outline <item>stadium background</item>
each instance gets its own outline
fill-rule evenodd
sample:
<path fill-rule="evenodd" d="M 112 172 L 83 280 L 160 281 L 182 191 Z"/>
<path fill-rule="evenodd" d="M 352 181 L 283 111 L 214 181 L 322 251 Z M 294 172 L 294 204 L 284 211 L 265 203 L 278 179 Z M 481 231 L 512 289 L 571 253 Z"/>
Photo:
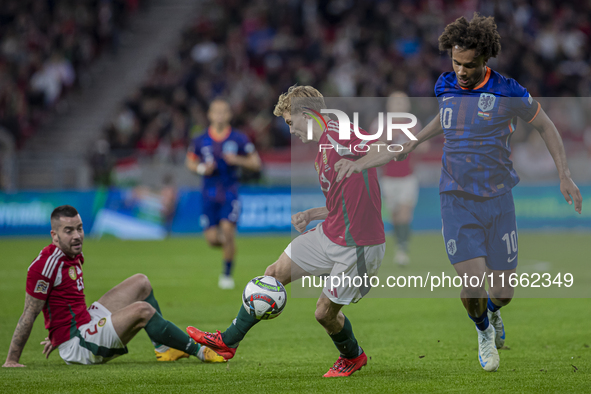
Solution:
<path fill-rule="evenodd" d="M 446 24 L 463 15 L 470 18 L 475 11 L 494 16 L 503 41 L 501 55 L 488 63 L 492 68 L 518 80 L 535 97 L 551 98 L 544 107 L 561 132 L 573 176 L 585 198 L 591 194 L 591 21 L 591 3 L 572 1 L 388 1 L 304 0 L 262 1 L 114 0 L 98 1 L 4 0 L 0 9 L 0 172 L 1 297 L 0 354 L 5 354 L 20 312 L 26 267 L 48 240 L 49 214 L 54 207 L 68 202 L 80 209 L 89 237 L 86 244 L 89 301 L 94 299 L 127 275 L 144 271 L 161 291 L 172 316 L 187 324 L 198 324 L 186 316 L 186 308 L 193 310 L 205 329 L 223 329 L 236 312 L 239 290 L 221 295 L 215 287 L 220 257 L 207 249 L 199 234 L 199 179 L 186 171 L 183 164 L 188 141 L 205 128 L 207 104 L 219 94 L 229 99 L 234 113 L 233 124 L 252 138 L 265 164 L 261 174 L 244 174 L 243 211 L 239 225 L 238 284 L 262 272 L 289 241 L 291 213 L 306 207 L 292 204 L 292 193 L 302 195 L 311 207 L 324 204 L 317 185 L 290 171 L 294 156 L 288 128 L 271 114 L 278 95 L 294 83 L 317 86 L 325 96 L 384 97 L 398 89 L 413 97 L 433 97 L 433 85 L 440 73 L 451 70 L 449 56 L 438 52 L 437 39 Z M 578 268 L 586 266 L 591 216 L 586 208 L 580 216 L 562 200 L 553 163 L 536 133 L 521 124 L 512 141 L 514 162 L 522 181 L 515 191 L 520 239 L 520 259 L 530 262 L 567 260 Z M 528 322 L 513 321 L 516 339 L 527 351 L 507 361 L 521 373 L 504 386 L 527 391 L 540 384 L 552 391 L 577 390 L 589 376 L 589 348 L 579 321 L 589 322 L 589 300 L 575 300 L 565 305 L 558 300 L 524 300 L 522 305 L 505 313 L 517 319 L 561 319 L 560 326 L 550 326 L 528 338 Z M 442 359 L 451 367 L 451 375 L 443 381 L 469 391 L 471 379 L 481 378 L 470 346 L 458 340 L 431 349 L 437 360 L 419 363 L 418 353 L 425 353 L 422 339 L 410 340 L 383 354 L 377 372 L 376 389 L 410 371 L 400 382 L 402 391 L 436 390 Z M 274 353 L 262 340 L 252 340 L 242 346 L 243 357 L 232 363 L 238 378 L 250 381 L 249 370 L 261 376 L 267 367 L 279 381 L 297 364 L 309 361 L 271 327 L 281 327 L 289 336 L 309 327 L 313 345 L 332 355 L 311 315 L 311 300 L 294 300 L 288 307 L 294 311 L 259 330 L 283 345 L 286 357 L 279 356 L 278 366 L 264 361 Z M 441 241 L 437 186 L 442 140 L 436 140 L 415 165 L 422 187 L 413 227 L 421 232 L 412 239 L 411 256 L 416 263 L 436 262 L 449 270 Z M 412 329 L 414 338 L 431 338 L 427 329 L 417 330 L 415 314 L 431 314 L 429 304 L 419 300 L 371 300 L 372 315 L 394 308 L 398 314 L 385 316 L 382 323 L 395 325 L 399 334 Z M 116 391 L 134 390 L 147 375 L 128 362 L 148 359 L 150 347 L 137 339 L 130 345 L 144 351 L 112 364 Z M 48 364 L 34 347 L 44 328 L 38 322 L 23 357 L 37 385 L 44 382 L 43 370 L 61 365 L 55 354 Z M 298 391 L 323 391 L 331 387 L 314 380 L 317 373 L 306 370 L 302 378 L 282 387 L 278 382 L 265 387 L 259 377 L 251 386 Z M 442 300 L 437 316 L 447 331 L 468 330 L 468 323 L 455 327 L 461 313 L 457 300 Z M 164 381 L 189 387 L 194 383 L 181 375 L 197 365 L 185 363 L 173 368 L 177 382 L 150 367 L 149 371 Z M 199 370 L 199 383 L 215 391 L 226 382 L 222 373 L 211 369 Z M 14 389 L 33 390 L 25 374 L 8 376 Z M 370 332 L 380 336 L 380 326 L 356 312 Z M 393 248 L 389 240 L 384 269 L 395 271 L 390 265 Z M 178 198 L 173 204 L 161 198 L 171 189 Z M 51 380 L 64 392 L 72 381 Z M 455 353 L 458 347 L 464 364 L 474 367 L 467 373 Z M 371 382 L 359 379 L 351 388 L 365 387 Z M 555 374 L 552 383 L 542 376 L 544 370 Z M 122 241 L 112 238 L 163 240 L 159 241 Z M 497 382 L 485 376 L 486 384 L 496 388 Z M 139 375 L 126 384 L 126 373 Z M 544 360 L 544 367 L 535 363 L 536 357 Z M 328 361 L 314 363 L 321 370 Z M 363 345 L 381 347 L 381 341 Z M 545 229 L 544 234 L 524 230 Z M 578 364 L 568 357 L 582 357 Z M 582 281 L 591 285 L 588 273 Z M 536 316 L 525 306 L 540 311 Z"/>

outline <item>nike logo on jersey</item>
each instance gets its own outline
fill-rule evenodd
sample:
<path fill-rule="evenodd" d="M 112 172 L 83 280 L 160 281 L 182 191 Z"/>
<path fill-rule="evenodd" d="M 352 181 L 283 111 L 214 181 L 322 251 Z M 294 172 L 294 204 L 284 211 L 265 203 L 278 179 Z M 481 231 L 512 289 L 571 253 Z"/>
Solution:
<path fill-rule="evenodd" d="M 507 262 L 510 263 L 515 260 L 515 258 L 518 256 L 516 255 L 512 258 L 508 258 Z"/>
<path fill-rule="evenodd" d="M 442 102 L 444 102 L 449 99 L 454 98 L 454 96 L 450 96 L 442 98 Z"/>

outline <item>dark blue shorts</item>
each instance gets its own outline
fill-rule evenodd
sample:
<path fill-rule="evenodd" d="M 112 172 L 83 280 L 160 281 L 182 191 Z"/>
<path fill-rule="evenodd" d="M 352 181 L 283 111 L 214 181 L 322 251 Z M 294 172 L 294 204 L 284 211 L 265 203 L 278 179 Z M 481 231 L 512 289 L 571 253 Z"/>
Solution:
<path fill-rule="evenodd" d="M 232 223 L 236 224 L 239 218 L 241 210 L 241 205 L 237 196 L 234 198 L 228 199 L 224 202 L 218 202 L 213 200 L 205 199 L 203 201 L 203 212 L 200 219 L 201 221 L 201 227 L 205 230 L 213 226 L 218 226 L 221 220 L 226 220 Z"/>
<path fill-rule="evenodd" d="M 442 219 L 442 231 L 449 260 L 453 264 L 481 256 L 485 257 L 488 268 L 495 270 L 508 270 L 517 267 L 517 229 L 513 197 L 511 192 L 490 198 L 481 197 L 462 192 L 445 192 L 440 194 Z"/>

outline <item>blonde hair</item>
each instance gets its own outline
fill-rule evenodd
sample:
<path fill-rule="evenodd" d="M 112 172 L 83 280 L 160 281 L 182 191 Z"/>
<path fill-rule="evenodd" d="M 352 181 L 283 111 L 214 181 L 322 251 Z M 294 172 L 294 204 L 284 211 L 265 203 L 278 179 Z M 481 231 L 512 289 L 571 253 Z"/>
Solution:
<path fill-rule="evenodd" d="M 282 116 L 286 112 L 291 113 L 297 111 L 302 111 L 305 106 L 318 111 L 326 107 L 323 96 L 317 89 L 311 86 L 297 86 L 297 84 L 290 87 L 286 93 L 281 94 L 275 107 L 273 112 L 276 117 Z M 309 98 L 305 100 L 296 100 L 296 104 L 292 108 L 292 98 Z"/>

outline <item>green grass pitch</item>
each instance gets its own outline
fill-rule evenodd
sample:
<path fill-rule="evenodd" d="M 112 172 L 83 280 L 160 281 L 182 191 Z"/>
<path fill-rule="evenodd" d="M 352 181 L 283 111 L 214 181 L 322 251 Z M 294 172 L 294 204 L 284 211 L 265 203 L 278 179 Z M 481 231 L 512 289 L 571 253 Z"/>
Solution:
<path fill-rule="evenodd" d="M 283 315 L 275 320 L 258 323 L 242 343 L 234 359 L 226 364 L 206 365 L 193 358 L 171 363 L 158 363 L 146 334 L 142 332 L 128 345 L 130 353 L 102 366 L 66 366 L 55 350 L 48 361 L 42 356 L 40 342 L 47 335 L 40 315 L 20 361 L 28 366 L 23 369 L 0 369 L 0 392 L 76 393 L 189 392 L 275 392 L 377 392 L 591 392 L 591 301 L 587 298 L 517 299 L 503 311 L 509 349 L 500 350 L 501 366 L 496 373 L 484 373 L 477 360 L 477 335 L 458 298 L 369 298 L 344 309 L 351 321 L 358 340 L 370 358 L 367 366 L 349 378 L 325 379 L 321 377 L 339 356 L 328 336 L 314 318 L 315 299 L 290 297 Z M 274 261 L 289 242 L 289 237 L 239 237 L 236 272 L 237 288 L 232 291 L 217 290 L 217 279 L 221 264 L 221 252 L 208 248 L 202 238 L 177 238 L 159 242 L 126 242 L 112 239 L 86 240 L 84 273 L 88 305 L 128 276 L 140 272 L 149 276 L 165 317 L 183 328 L 191 324 L 205 330 L 225 330 L 237 312 L 243 285 L 250 279 L 263 273 L 266 266 Z M 12 334 L 23 308 L 26 269 L 41 248 L 50 242 L 48 238 L 0 240 L 0 359 L 4 362 Z M 520 233 L 520 262 L 546 261 L 559 266 L 564 261 L 583 267 L 582 272 L 588 272 L 589 234 L 544 234 Z M 440 234 L 424 234 L 414 236 L 411 248 L 414 267 L 433 266 L 450 272 Z M 393 247 L 389 243 L 382 269 L 389 274 L 403 274 L 404 270 L 392 264 Z M 580 273 L 577 284 L 590 288 L 591 278 Z"/>

